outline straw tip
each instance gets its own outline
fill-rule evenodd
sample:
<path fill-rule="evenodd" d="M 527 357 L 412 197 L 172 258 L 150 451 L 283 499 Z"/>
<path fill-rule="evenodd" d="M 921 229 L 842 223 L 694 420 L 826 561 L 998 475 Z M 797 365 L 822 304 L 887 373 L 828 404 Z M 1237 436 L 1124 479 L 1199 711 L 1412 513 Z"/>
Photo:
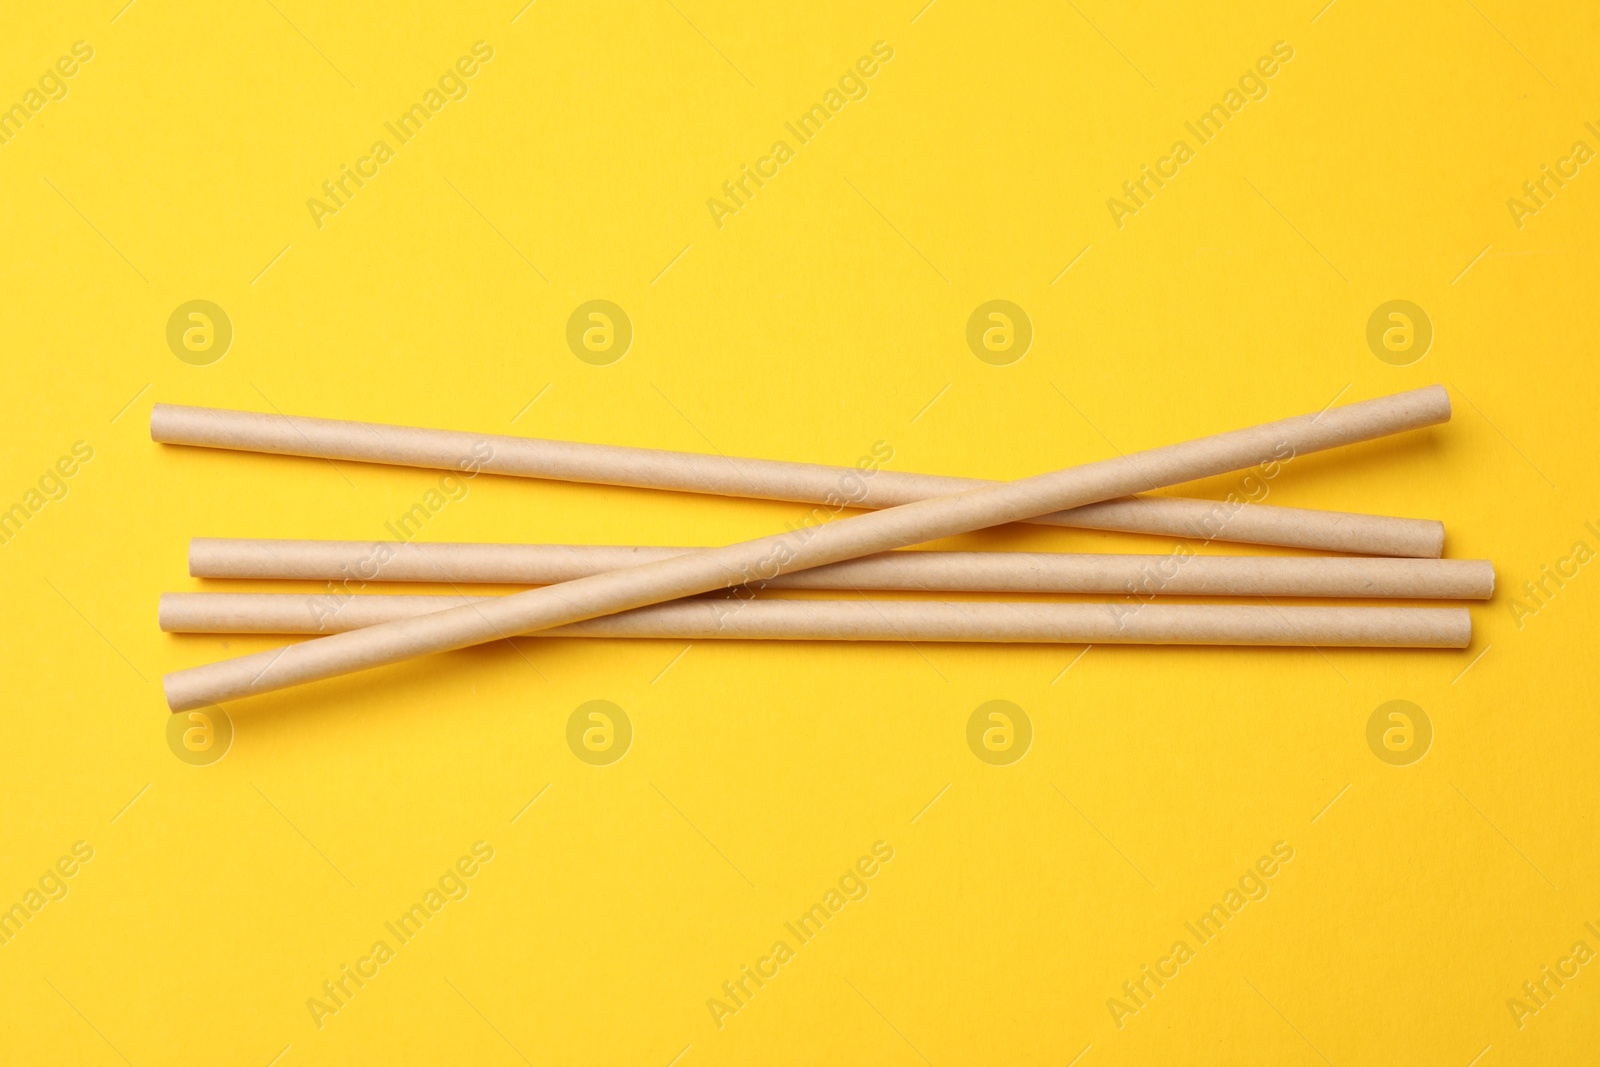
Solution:
<path fill-rule="evenodd" d="M 1444 523 L 1438 520 L 1430 520 L 1427 530 L 1425 558 L 1442 558 L 1444 554 L 1446 531 Z"/>
<path fill-rule="evenodd" d="M 175 594 L 164 592 L 159 595 L 158 606 L 158 628 L 164 632 L 172 632 L 172 613 L 176 609 Z"/>
<path fill-rule="evenodd" d="M 1449 419 L 1453 413 L 1452 402 L 1447 388 L 1441 383 L 1435 383 L 1427 388 L 1435 395 L 1443 410 L 1445 420 Z"/>
<path fill-rule="evenodd" d="M 164 674 L 162 680 L 163 694 L 170 711 L 176 713 L 201 709 L 215 702 L 196 694 L 192 685 L 186 684 L 185 672 L 181 670 Z"/>
<path fill-rule="evenodd" d="M 149 422 L 149 429 L 151 440 L 158 443 L 165 443 L 169 437 L 166 427 L 175 405 L 157 402 L 152 405 Z"/>
<path fill-rule="evenodd" d="M 1470 609 L 1464 607 L 1450 609 L 1445 609 L 1455 613 L 1452 624 L 1448 629 L 1450 638 L 1447 642 L 1448 646 L 1465 649 L 1471 646 L 1473 629 Z"/>

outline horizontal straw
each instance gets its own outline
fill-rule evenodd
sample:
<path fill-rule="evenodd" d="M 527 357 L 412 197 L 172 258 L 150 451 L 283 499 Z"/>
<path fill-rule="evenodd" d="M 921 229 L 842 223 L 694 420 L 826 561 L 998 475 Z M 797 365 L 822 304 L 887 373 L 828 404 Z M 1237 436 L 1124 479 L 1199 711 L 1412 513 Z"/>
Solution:
<path fill-rule="evenodd" d="M 1248 467 L 1266 460 L 1327 449 L 1447 421 L 1451 405 L 1444 387 L 1436 385 L 1374 399 L 993 485 L 595 575 L 433 613 L 168 673 L 163 682 L 170 709 L 181 711 L 357 671 L 755 581 L 1121 496 L 1141 487 L 1170 485 Z"/>
<path fill-rule="evenodd" d="M 1191 554 L 1080 554 L 1070 553 L 903 551 L 828 565 L 772 579 L 764 587 L 785 588 L 1096 594 L 1243 595 L 1303 597 L 1486 599 L 1493 593 L 1494 573 L 1491 561 L 1349 557 L 1204 556 Z M 546 585 L 693 552 L 693 547 L 195 538 L 190 541 L 189 566 L 192 576 L 211 578 L 322 580 L 341 583 L 343 593 L 358 591 L 369 581 Z"/>
<path fill-rule="evenodd" d="M 156 403 L 151 414 L 151 439 L 164 443 L 516 476 L 813 503 L 836 511 L 841 508 L 880 509 L 996 483 L 979 479 L 704 454 Z M 1205 541 L 1218 540 L 1370 555 L 1440 557 L 1445 533 L 1439 521 L 1163 496 L 1141 496 L 1115 499 L 1022 520 L 1046 525 L 1170 535 Z M 1267 455 L 1254 462 L 1282 464 L 1294 454 Z M 1138 480 L 1131 489 L 1159 488 Z"/>
<path fill-rule="evenodd" d="M 1418 647 L 1466 647 L 1471 637 L 1470 613 L 1464 608 L 1209 605 L 831 600 L 689 600 L 651 606 L 542 631 L 539 636 L 633 638 L 995 642 Z M 318 622 L 312 596 L 301 594 L 166 593 L 160 599 L 161 628 L 173 632 L 246 633 L 301 633 L 338 632 L 421 615 L 444 606 L 467 607 L 495 598 L 460 596 L 367 595 L 348 597 L 339 612 Z"/>

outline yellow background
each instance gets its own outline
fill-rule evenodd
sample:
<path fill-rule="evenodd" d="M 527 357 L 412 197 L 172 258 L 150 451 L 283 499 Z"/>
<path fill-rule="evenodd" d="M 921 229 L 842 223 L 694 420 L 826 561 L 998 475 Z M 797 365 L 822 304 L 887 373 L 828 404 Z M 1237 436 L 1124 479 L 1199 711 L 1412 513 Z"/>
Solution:
<path fill-rule="evenodd" d="M 1517 228 L 1505 202 L 1600 123 L 1595 9 L 1579 3 L 1200 5 L 933 2 L 746 5 L 698 1 L 318 5 L 299 0 L 108 0 L 8 10 L 0 43 L 0 103 L 17 100 L 79 39 L 96 54 L 0 153 L 0 281 L 6 305 L 1 502 L 9 508 L 79 439 L 95 455 L 0 553 L 6 620 L 0 906 L 16 901 L 78 840 L 96 855 L 0 953 L 0 1059 L 104 1064 L 711 1063 L 1593 1063 L 1600 1027 L 1593 963 L 1518 1028 L 1505 1002 L 1600 924 L 1593 644 L 1600 588 L 1592 563 L 1519 627 L 1508 594 L 1565 555 L 1600 515 L 1594 459 L 1597 163 Z M 160 673 L 280 642 L 160 634 L 158 592 L 227 586 L 186 577 L 190 535 L 373 538 L 438 482 L 438 473 L 154 446 L 146 424 L 156 400 L 842 464 L 888 441 L 894 469 L 1008 478 L 1434 382 L 1450 386 L 1456 418 L 1437 429 L 1292 463 L 1269 502 L 1442 518 L 1451 555 L 1493 558 L 1502 580 L 1466 651 L 1387 651 L 737 645 L 519 640 L 239 703 L 228 756 L 197 769 L 168 750 Z M 805 507 L 483 477 L 427 525 L 427 540 L 718 543 L 779 530 Z M 705 1004 L 880 839 L 896 853 L 855 902 L 719 1030 Z M 1139 215 L 1116 227 L 1105 204 L 1281 39 L 1295 58 Z M 1296 850 L 1271 887 L 1119 1030 L 1106 1005 L 1279 840 Z M 496 50 L 468 87 L 320 230 L 305 204 L 480 39 Z M 705 203 L 881 39 L 895 57 L 744 209 L 717 228 Z M 496 858 L 320 1030 L 306 1005 L 480 839 Z M 589 699 L 614 700 L 634 722 L 632 749 L 614 766 L 586 766 L 566 747 L 566 718 Z M 591 367 L 566 348 L 568 314 L 595 297 L 626 308 L 636 339 L 619 363 Z M 970 311 L 995 297 L 1022 305 L 1037 334 L 1012 366 L 980 363 L 963 339 Z M 967 749 L 966 718 L 991 698 L 1023 706 L 1036 732 L 1025 759 L 993 768 Z M 1367 316 L 1397 297 L 1423 306 L 1437 333 L 1423 360 L 1395 368 L 1367 349 Z M 172 309 L 199 297 L 225 308 L 236 336 L 219 363 L 180 363 L 164 340 Z M 1422 706 L 1436 734 L 1420 763 L 1387 766 L 1366 745 L 1367 718 L 1391 698 Z M 956 545 L 1165 552 L 1160 538 L 1007 528 Z M 1224 477 L 1184 491 L 1222 496 L 1238 483 Z"/>

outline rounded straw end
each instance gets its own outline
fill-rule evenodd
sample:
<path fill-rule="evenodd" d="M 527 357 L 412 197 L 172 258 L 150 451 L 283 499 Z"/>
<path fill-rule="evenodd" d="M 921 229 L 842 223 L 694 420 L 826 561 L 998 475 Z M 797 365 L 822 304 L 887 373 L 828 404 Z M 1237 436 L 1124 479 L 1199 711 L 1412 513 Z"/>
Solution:
<path fill-rule="evenodd" d="M 184 670 L 165 674 L 162 681 L 164 695 L 170 711 L 176 713 L 202 708 L 213 702 L 201 694 L 197 694 L 192 684 L 193 676 Z"/>
<path fill-rule="evenodd" d="M 167 593 L 160 593 L 158 607 L 158 627 L 165 632 L 172 632 L 173 619 L 172 614 L 176 607 L 175 603 L 172 599 L 175 594 Z"/>

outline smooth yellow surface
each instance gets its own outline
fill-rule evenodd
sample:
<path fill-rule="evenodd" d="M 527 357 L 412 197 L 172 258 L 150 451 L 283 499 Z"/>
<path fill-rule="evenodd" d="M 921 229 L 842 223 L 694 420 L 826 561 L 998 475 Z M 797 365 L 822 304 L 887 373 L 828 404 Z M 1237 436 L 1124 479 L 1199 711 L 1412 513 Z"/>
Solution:
<path fill-rule="evenodd" d="M 0 284 L 6 303 L 1 502 L 34 512 L 0 549 L 6 618 L 0 906 L 62 889 L 0 947 L 0 1060 L 97 1064 L 994 1063 L 1590 1064 L 1600 1039 L 1600 982 L 1572 951 L 1600 951 L 1594 643 L 1597 603 L 1600 508 L 1594 452 L 1600 163 L 1587 162 L 1535 213 L 1507 205 L 1582 142 L 1600 150 L 1595 8 L 1579 3 L 1241 5 L 728 3 L 314 4 L 299 0 L 111 0 L 10 9 L 0 41 L 0 105 L 25 95 L 80 40 L 94 52 L 0 149 Z M 232 707 L 233 749 L 213 766 L 186 766 L 167 745 L 161 672 L 281 643 L 158 633 L 159 591 L 247 587 L 186 577 L 190 535 L 373 538 L 440 484 L 438 473 L 153 446 L 145 424 L 155 400 L 839 463 L 889 445 L 894 469 L 1011 477 L 1433 382 L 1450 386 L 1457 415 L 1446 427 L 1291 463 L 1271 484 L 1269 502 L 1442 518 L 1451 555 L 1493 558 L 1501 581 L 1465 652 L 756 645 L 519 640 L 269 696 Z M 429 516 L 424 539 L 715 543 L 775 532 L 804 507 L 484 477 Z M 1367 347 L 1368 316 L 1397 298 L 1424 308 L 1435 334 L 1422 360 L 1395 367 Z M 234 339 L 221 361 L 193 366 L 168 348 L 168 317 L 191 299 L 224 308 Z M 613 301 L 634 326 L 624 358 L 597 366 L 568 349 L 568 316 L 587 300 Z M 1024 359 L 996 366 L 967 347 L 968 316 L 991 299 L 1022 307 L 1034 332 Z M 1419 763 L 1389 766 L 1368 745 L 1368 719 L 1391 699 L 1422 707 L 1434 737 Z M 992 699 L 1023 708 L 1033 740 L 1020 762 L 990 766 L 968 747 L 968 718 Z M 622 707 L 634 734 L 621 761 L 591 766 L 568 745 L 569 716 L 592 699 Z M 1011 528 L 945 546 L 1165 551 L 1158 538 Z M 408 144 L 385 130 L 480 40 L 494 53 Z M 1278 43 L 1294 53 L 1208 145 L 1185 130 Z M 880 841 L 894 853 L 808 944 L 786 929 Z M 881 40 L 893 54 L 808 144 L 786 130 Z M 1187 930 L 1279 842 L 1292 853 L 1208 945 Z M 794 957 L 719 1027 L 708 1002 L 782 940 Z M 1106 204 L 1182 138 L 1194 155 L 1131 216 Z M 736 214 L 706 206 L 781 138 L 793 154 Z M 395 151 L 334 215 L 306 206 L 382 138 Z M 394 956 L 332 1013 L 307 1005 L 382 940 Z M 1124 990 L 1181 941 L 1193 955 L 1140 1009 Z M 441 882 L 454 894 L 407 944 L 386 928 Z M 93 457 L 41 495 L 27 495 L 78 441 Z M 1185 489 L 1225 497 L 1238 477 Z M 1542 967 L 1580 968 L 1558 988 Z"/>

